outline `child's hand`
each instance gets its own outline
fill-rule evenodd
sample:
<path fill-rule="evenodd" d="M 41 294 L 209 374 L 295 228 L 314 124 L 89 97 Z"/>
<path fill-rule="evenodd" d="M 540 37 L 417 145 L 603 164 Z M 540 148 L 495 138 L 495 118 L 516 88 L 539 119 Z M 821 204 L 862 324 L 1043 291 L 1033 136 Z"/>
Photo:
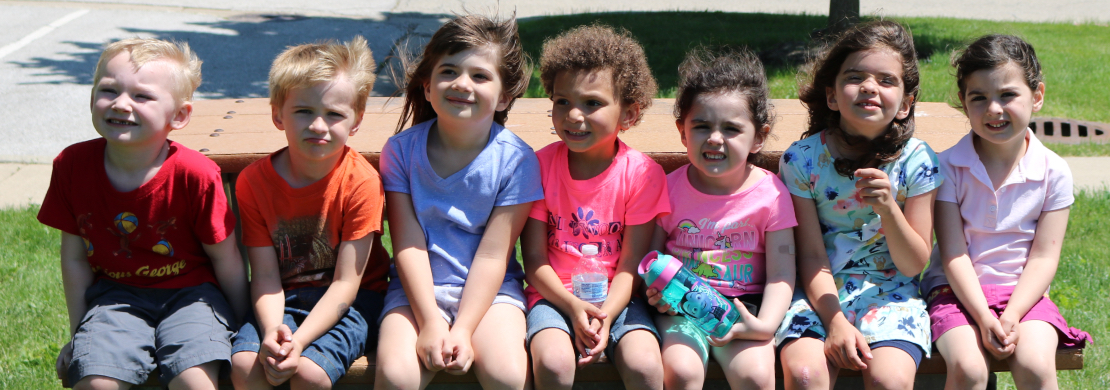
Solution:
<path fill-rule="evenodd" d="M 452 329 L 449 333 L 444 345 L 445 356 L 447 359 L 445 367 L 446 372 L 453 375 L 463 375 L 468 371 L 473 361 L 473 351 L 471 342 L 471 338 Z"/>
<path fill-rule="evenodd" d="M 452 352 L 445 348 L 445 344 L 446 340 L 449 336 L 449 330 L 445 321 L 435 321 L 431 324 L 425 324 L 424 328 L 420 329 L 416 345 L 417 355 L 425 367 L 430 371 L 435 372 L 444 370 L 449 362 L 453 361 Z"/>
<path fill-rule="evenodd" d="M 576 340 L 582 340 L 589 349 L 598 343 L 601 337 L 597 333 L 599 326 L 595 327 L 591 325 L 593 319 L 604 320 L 608 314 L 601 310 L 592 304 L 581 300 L 575 300 L 572 310 L 573 324 Z"/>
<path fill-rule="evenodd" d="M 590 320 L 590 328 L 593 333 L 597 334 L 598 338 L 596 341 L 588 340 L 583 341 L 582 337 L 576 337 L 575 340 L 576 347 L 580 354 L 577 364 L 580 367 L 597 362 L 607 345 L 610 327 L 605 321 L 595 318 Z"/>
<path fill-rule="evenodd" d="M 983 346 L 989 353 L 999 360 L 1003 360 L 1012 355 L 1017 345 L 1012 341 L 1016 341 L 1016 329 L 1012 333 L 1006 330 L 1000 321 L 992 316 L 980 322 L 979 328 Z M 1015 339 L 1011 341 L 1011 336 Z"/>
<path fill-rule="evenodd" d="M 875 212 L 881 215 L 888 212 L 897 205 L 891 193 L 891 184 L 887 175 L 884 171 L 876 168 L 863 168 L 855 171 L 854 174 L 858 179 L 855 185 L 858 189 L 858 193 L 862 201 L 866 204 L 871 206 Z"/>
<path fill-rule="evenodd" d="M 657 308 L 658 312 L 673 315 L 677 315 L 676 311 L 672 308 L 670 304 L 662 300 L 662 296 L 661 292 L 653 288 L 648 288 L 646 291 L 646 296 L 649 304 Z"/>
<path fill-rule="evenodd" d="M 728 333 L 723 338 L 718 338 L 711 336 L 707 336 L 710 345 L 717 347 L 723 347 L 733 340 L 737 339 L 760 340 L 765 340 L 769 339 L 773 336 L 776 329 L 772 326 L 767 324 L 751 313 L 740 299 L 733 298 L 733 303 L 741 316 L 733 325 Z"/>
<path fill-rule="evenodd" d="M 272 385 L 276 386 L 286 382 L 297 372 L 301 355 L 304 346 L 290 337 L 290 341 L 283 343 L 279 352 L 284 354 L 285 358 L 279 361 L 270 361 L 265 370 L 267 381 Z"/>
<path fill-rule="evenodd" d="M 56 361 L 56 372 L 59 380 L 65 380 L 72 358 L 72 340 L 62 347 Z"/>
<path fill-rule="evenodd" d="M 825 356 L 834 366 L 859 371 L 867 368 L 867 364 L 859 357 L 862 352 L 863 359 L 871 360 L 873 356 L 863 335 L 850 323 L 842 317 L 838 316 L 828 328 L 828 334 L 825 341 Z"/>
<path fill-rule="evenodd" d="M 293 350 L 292 341 L 292 332 L 287 325 L 282 324 L 274 329 L 268 330 L 261 341 L 258 358 L 266 374 L 267 381 L 274 385 L 281 384 L 284 380 L 276 382 L 281 375 L 275 366 L 288 358 L 290 350 Z"/>

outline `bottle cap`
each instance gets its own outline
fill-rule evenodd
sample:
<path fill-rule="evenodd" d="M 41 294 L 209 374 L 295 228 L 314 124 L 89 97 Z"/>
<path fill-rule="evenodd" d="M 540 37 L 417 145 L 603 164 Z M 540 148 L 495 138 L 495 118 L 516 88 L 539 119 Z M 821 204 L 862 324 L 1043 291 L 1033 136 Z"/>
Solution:
<path fill-rule="evenodd" d="M 598 247 L 595 245 L 591 245 L 587 244 L 589 245 L 584 245 L 581 247 L 581 251 L 584 256 L 596 256 L 598 253 Z"/>

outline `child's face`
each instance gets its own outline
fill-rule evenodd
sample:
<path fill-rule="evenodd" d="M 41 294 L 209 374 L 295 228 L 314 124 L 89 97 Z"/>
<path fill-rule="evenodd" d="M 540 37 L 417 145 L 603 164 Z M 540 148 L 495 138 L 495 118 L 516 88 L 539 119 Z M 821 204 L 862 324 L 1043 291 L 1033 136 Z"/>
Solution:
<path fill-rule="evenodd" d="M 686 147 L 689 160 L 700 176 L 706 179 L 718 181 L 733 179 L 742 179 L 741 171 L 745 168 L 750 154 L 759 152 L 764 142 L 756 136 L 757 132 L 770 130 L 769 128 L 757 129 L 751 120 L 747 100 L 742 94 L 735 92 L 721 93 L 699 94 L 695 98 L 684 120 L 676 123 L 682 136 L 682 143 Z"/>
<path fill-rule="evenodd" d="M 1025 80 L 1022 68 L 1014 62 L 1008 62 L 1003 66 L 975 71 L 965 78 L 965 92 L 961 99 L 965 107 L 973 132 L 983 140 L 996 144 L 1012 144 L 1024 142 L 1027 127 L 1033 113 L 1039 111 L 1043 103 L 1044 83 L 1040 84 L 1036 90 L 1031 90 Z"/>
<path fill-rule="evenodd" d="M 840 126 L 850 134 L 862 136 L 872 140 L 882 134 L 894 120 L 906 118 L 913 103 L 911 97 L 906 96 L 902 78 L 903 72 L 901 55 L 889 49 L 877 49 L 855 52 L 849 55 L 842 64 L 836 78 L 834 88 L 826 88 L 828 107 L 834 111 L 839 111 L 841 115 Z"/>
<path fill-rule="evenodd" d="M 572 152 L 582 153 L 602 159 L 611 159 L 616 152 L 616 142 L 619 131 L 630 127 L 638 113 L 638 106 L 623 107 L 615 94 L 611 69 L 558 72 L 555 77 L 552 90 L 552 121 L 557 134 L 566 144 Z"/>
<path fill-rule="evenodd" d="M 94 87 L 91 103 L 93 125 L 97 132 L 112 145 L 140 146 L 144 145 L 161 147 L 170 131 L 183 128 L 189 122 L 192 106 L 186 102 L 179 103 L 173 94 L 175 65 L 169 62 L 158 60 L 147 63 L 136 71 L 133 67 L 130 52 L 124 51 L 109 60 L 105 65 L 103 76 Z"/>
<path fill-rule="evenodd" d="M 432 106 L 440 122 L 464 121 L 468 122 L 481 121 L 491 121 L 495 112 L 505 110 L 510 100 L 503 92 L 503 85 L 499 73 L 500 61 L 498 50 L 488 47 L 482 47 L 464 50 L 456 54 L 444 56 L 438 60 L 432 71 L 432 76 L 425 88 L 425 96 Z"/>
<path fill-rule="evenodd" d="M 295 88 L 289 91 L 282 107 L 272 107 L 273 120 L 276 127 L 285 132 L 291 154 L 296 154 L 299 161 L 325 161 L 341 153 L 348 137 L 356 133 L 361 122 L 361 117 L 354 108 L 357 98 L 357 89 L 345 76 L 341 75 L 334 80 L 326 82 L 319 82 L 303 88 Z"/>

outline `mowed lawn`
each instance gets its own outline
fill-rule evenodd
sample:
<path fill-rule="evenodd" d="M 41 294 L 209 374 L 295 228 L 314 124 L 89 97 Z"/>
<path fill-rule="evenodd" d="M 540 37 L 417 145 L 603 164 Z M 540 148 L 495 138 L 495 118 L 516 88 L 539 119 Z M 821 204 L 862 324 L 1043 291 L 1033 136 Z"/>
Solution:
<path fill-rule="evenodd" d="M 59 232 L 39 224 L 35 218 L 37 207 L 0 210 L 0 277 L 0 318 L 0 389 L 61 389 L 53 371 L 56 354 L 68 339 L 68 326 L 58 260 Z M 1110 359 L 1102 346 L 1110 339 L 1110 265 L 1106 257 L 1110 250 L 1110 222 L 1106 217 L 1110 212 L 1110 191 L 1078 192 L 1073 208 L 1058 273 L 1052 286 L 1051 295 L 1071 325 L 1089 331 L 1100 344 L 1086 349 L 1085 370 L 1060 372 L 1061 389 L 1110 389 Z M 1000 374 L 1000 389 L 1013 385 L 1008 374 Z"/>

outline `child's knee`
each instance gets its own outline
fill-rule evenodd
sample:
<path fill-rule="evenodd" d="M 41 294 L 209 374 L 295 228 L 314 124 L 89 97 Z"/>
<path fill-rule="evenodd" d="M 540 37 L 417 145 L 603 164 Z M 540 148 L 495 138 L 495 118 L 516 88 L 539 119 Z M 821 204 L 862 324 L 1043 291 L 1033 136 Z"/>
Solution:
<path fill-rule="evenodd" d="M 314 362 L 307 358 L 302 357 L 296 374 L 290 380 L 290 385 L 291 389 L 329 389 L 333 386 L 331 379 L 326 371 Z"/>
<path fill-rule="evenodd" d="M 680 389 L 692 387 L 700 388 L 705 379 L 705 370 L 700 361 L 691 359 L 686 359 L 681 361 L 669 361 L 664 364 L 664 379 L 665 387 L 669 389 Z"/>
<path fill-rule="evenodd" d="M 112 390 L 130 386 L 123 382 L 113 378 L 95 375 L 91 375 L 83 378 L 73 385 L 73 390 Z"/>
<path fill-rule="evenodd" d="M 947 360 L 947 375 L 952 378 L 952 382 L 957 383 L 959 388 L 970 389 L 984 389 L 989 378 L 989 371 L 986 361 L 980 356 L 964 356 L 962 357 L 953 357 Z"/>
<path fill-rule="evenodd" d="M 869 379 L 864 379 L 872 382 L 870 388 L 885 389 L 912 389 L 916 373 L 916 370 L 907 370 L 886 369 L 882 370 L 872 370 Z"/>

